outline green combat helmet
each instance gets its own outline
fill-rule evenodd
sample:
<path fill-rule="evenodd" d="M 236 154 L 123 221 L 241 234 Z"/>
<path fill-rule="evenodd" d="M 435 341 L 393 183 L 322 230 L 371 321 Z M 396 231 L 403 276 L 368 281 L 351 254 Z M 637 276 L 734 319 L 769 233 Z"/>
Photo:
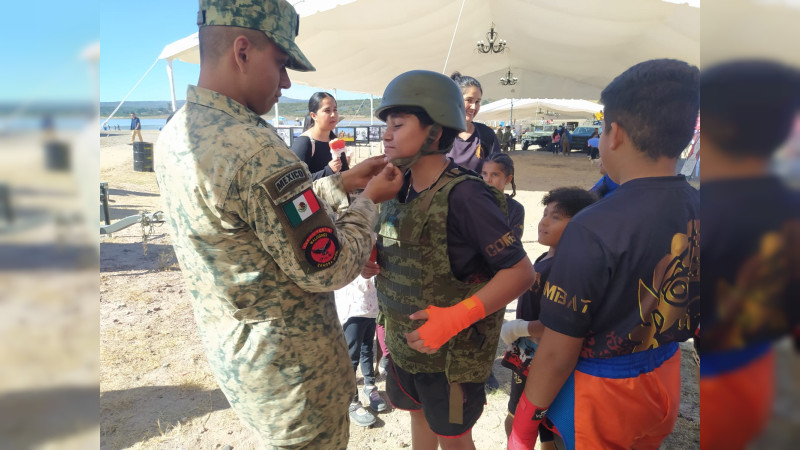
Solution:
<path fill-rule="evenodd" d="M 414 106 L 422 108 L 434 122 L 426 140 L 415 156 L 406 158 L 398 158 L 391 162 L 403 171 L 412 165 L 422 156 L 439 153 L 447 153 L 451 148 L 439 149 L 432 149 L 431 145 L 442 126 L 460 131 L 466 131 L 465 109 L 462 92 L 458 86 L 451 78 L 439 73 L 425 70 L 413 70 L 402 74 L 393 79 L 386 88 L 383 95 L 381 106 L 375 111 L 376 117 L 385 122 L 389 109 L 400 106 Z"/>
<path fill-rule="evenodd" d="M 200 28 L 207 26 L 230 26 L 260 30 L 284 52 L 289 56 L 287 68 L 299 71 L 316 71 L 314 67 L 295 43 L 295 38 L 299 32 L 299 17 L 293 6 L 285 0 L 199 0 L 199 7 L 197 23 Z"/>

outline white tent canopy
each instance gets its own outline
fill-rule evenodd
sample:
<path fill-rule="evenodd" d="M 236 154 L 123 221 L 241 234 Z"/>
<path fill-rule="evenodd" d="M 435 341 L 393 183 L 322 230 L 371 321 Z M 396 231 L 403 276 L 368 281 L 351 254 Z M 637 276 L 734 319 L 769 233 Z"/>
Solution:
<path fill-rule="evenodd" d="M 486 99 L 519 98 L 598 98 L 600 90 L 617 75 L 635 63 L 654 58 L 677 58 L 699 66 L 700 60 L 700 8 L 654 0 L 490 0 L 405 0 L 401 3 L 382 0 L 353 0 L 324 11 L 304 6 L 312 0 L 296 2 L 301 18 L 297 43 L 316 68 L 316 72 L 290 72 L 292 82 L 328 89 L 340 89 L 380 96 L 390 80 L 402 72 L 414 69 L 426 69 L 449 74 L 456 70 L 480 79 Z M 197 62 L 196 34 L 167 45 L 161 55 L 161 59 Z M 508 46 L 505 52 L 483 54 L 476 51 L 476 41 L 485 40 L 492 22 L 499 39 L 504 39 Z M 501 86 L 498 79 L 510 70 L 520 80 L 514 86 Z"/>
<path fill-rule="evenodd" d="M 603 109 L 602 105 L 587 100 L 571 99 L 503 99 L 482 106 L 475 120 L 485 122 L 495 120 L 508 120 L 513 106 L 513 118 L 518 119 L 537 119 L 542 117 L 549 118 L 551 114 L 556 113 L 570 117 L 589 117 Z"/>

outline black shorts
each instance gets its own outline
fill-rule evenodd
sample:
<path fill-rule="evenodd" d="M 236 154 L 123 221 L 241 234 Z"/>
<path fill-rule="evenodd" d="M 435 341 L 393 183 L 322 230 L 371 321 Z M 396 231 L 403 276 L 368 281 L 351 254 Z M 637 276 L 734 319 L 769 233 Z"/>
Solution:
<path fill-rule="evenodd" d="M 508 414 L 513 417 L 520 399 L 524 392 L 527 377 L 523 376 L 512 370 L 512 374 L 510 394 L 508 405 Z M 539 438 L 541 442 L 554 441 L 554 434 L 543 422 L 539 426 Z M 550 421 L 546 417 L 545 421 Z"/>
<path fill-rule="evenodd" d="M 470 431 L 482 413 L 486 402 L 484 383 L 460 383 L 464 399 L 462 424 L 454 424 L 449 422 L 449 398 L 450 386 L 444 373 L 426 373 L 412 374 L 405 371 L 393 362 L 390 355 L 390 369 L 387 375 L 386 392 L 394 408 L 410 411 L 422 411 L 430 428 L 435 434 L 445 437 L 458 437 Z"/>

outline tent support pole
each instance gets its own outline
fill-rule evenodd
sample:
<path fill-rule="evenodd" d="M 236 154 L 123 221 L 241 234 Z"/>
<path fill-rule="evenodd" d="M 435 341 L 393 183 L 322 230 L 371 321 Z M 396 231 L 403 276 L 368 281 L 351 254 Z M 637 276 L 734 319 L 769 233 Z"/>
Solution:
<path fill-rule="evenodd" d="M 169 80 L 170 85 L 171 97 L 171 102 L 172 112 L 176 112 L 176 98 L 174 82 L 173 70 L 172 63 L 172 59 L 168 59 L 166 68 Z"/>
<path fill-rule="evenodd" d="M 370 94 L 370 125 L 373 125 L 374 123 L 374 98 L 373 94 Z"/>

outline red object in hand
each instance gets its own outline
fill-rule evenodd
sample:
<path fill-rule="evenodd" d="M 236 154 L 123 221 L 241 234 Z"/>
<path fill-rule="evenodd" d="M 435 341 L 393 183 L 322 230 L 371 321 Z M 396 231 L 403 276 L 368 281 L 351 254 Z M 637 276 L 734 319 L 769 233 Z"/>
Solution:
<path fill-rule="evenodd" d="M 344 140 L 337 138 L 331 141 L 330 140 L 329 146 L 331 150 L 340 150 L 344 149 L 346 144 Z"/>
<path fill-rule="evenodd" d="M 541 408 L 532 404 L 523 391 L 519 401 L 514 418 L 512 431 L 508 439 L 508 450 L 533 450 L 538 436 L 539 425 L 544 419 L 547 412 L 547 408 Z"/>
<path fill-rule="evenodd" d="M 370 255 L 368 260 L 374 263 L 377 263 L 377 249 L 376 245 L 374 245 Z"/>

